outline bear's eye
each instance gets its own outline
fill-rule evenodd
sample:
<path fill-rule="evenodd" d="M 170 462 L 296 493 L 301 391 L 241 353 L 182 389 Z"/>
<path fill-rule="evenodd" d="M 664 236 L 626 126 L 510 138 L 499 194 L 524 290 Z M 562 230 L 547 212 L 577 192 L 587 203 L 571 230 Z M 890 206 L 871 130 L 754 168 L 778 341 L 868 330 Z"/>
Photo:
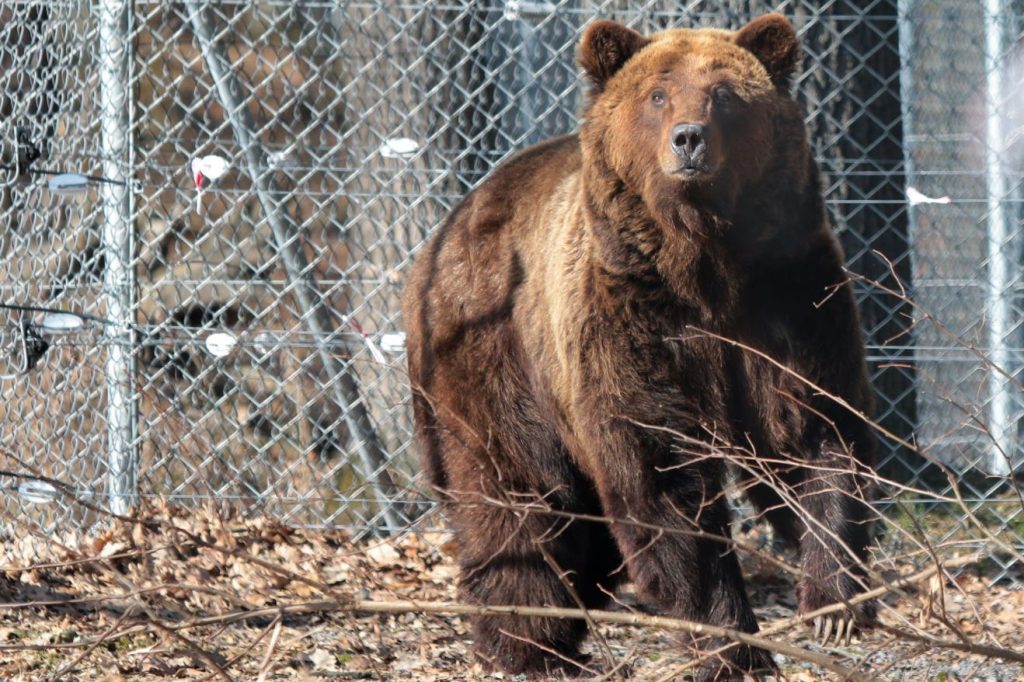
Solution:
<path fill-rule="evenodd" d="M 716 107 L 723 109 L 728 109 L 735 103 L 735 96 L 731 89 L 725 86 L 721 86 L 714 89 L 712 93 L 712 98 Z"/>
<path fill-rule="evenodd" d="M 662 90 L 659 89 L 652 92 L 650 98 L 652 105 L 656 108 L 661 108 L 665 106 L 667 102 L 667 97 L 666 93 Z"/>

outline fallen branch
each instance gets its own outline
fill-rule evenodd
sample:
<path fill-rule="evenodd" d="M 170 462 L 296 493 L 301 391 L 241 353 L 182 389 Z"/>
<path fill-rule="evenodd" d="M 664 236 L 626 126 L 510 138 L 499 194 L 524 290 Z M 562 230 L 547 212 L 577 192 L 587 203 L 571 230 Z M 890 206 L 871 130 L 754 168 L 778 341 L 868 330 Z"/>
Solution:
<path fill-rule="evenodd" d="M 1024 663 L 1024 653 L 1005 648 L 971 642 L 966 642 L 955 640 L 947 640 L 935 638 L 883 624 L 879 626 L 882 630 L 890 633 L 899 638 L 915 641 L 934 648 L 945 648 L 972 654 L 984 656 L 990 658 L 998 658 L 1019 663 Z"/>
<path fill-rule="evenodd" d="M 761 636 L 718 626 L 662 616 L 593 610 L 551 607 L 513 606 L 477 606 L 452 602 L 426 602 L 406 600 L 382 601 L 355 600 L 351 602 L 319 601 L 264 608 L 251 611 L 242 611 L 192 620 L 173 629 L 181 629 L 240 622 L 254 619 L 329 612 L 394 614 L 413 613 L 471 616 L 512 616 L 571 619 L 582 619 L 589 615 L 593 622 L 635 626 L 690 633 L 694 635 L 727 638 L 742 644 L 758 647 L 802 661 L 816 664 L 849 680 L 867 680 L 862 675 L 839 664 L 831 657 L 782 642 L 777 642 Z"/>
<path fill-rule="evenodd" d="M 859 681 L 868 679 L 855 671 L 840 665 L 830 656 L 809 651 L 787 643 L 774 641 L 761 636 L 718 626 L 663 616 L 593 610 L 551 607 L 513 606 L 477 606 L 451 602 L 398 600 L 391 601 L 349 600 L 343 601 L 324 600 L 242 611 L 237 611 L 195 619 L 176 625 L 160 623 L 152 619 L 98 639 L 50 645 L 0 645 L 0 652 L 32 649 L 91 648 L 106 641 L 147 630 L 150 625 L 166 633 L 217 625 L 226 625 L 267 618 L 282 618 L 288 616 L 333 613 L 399 614 L 412 613 L 470 616 L 511 616 L 574 619 L 583 619 L 588 615 L 594 622 L 643 627 L 730 639 L 738 643 L 758 647 L 822 667 L 839 675 L 846 680 Z"/>

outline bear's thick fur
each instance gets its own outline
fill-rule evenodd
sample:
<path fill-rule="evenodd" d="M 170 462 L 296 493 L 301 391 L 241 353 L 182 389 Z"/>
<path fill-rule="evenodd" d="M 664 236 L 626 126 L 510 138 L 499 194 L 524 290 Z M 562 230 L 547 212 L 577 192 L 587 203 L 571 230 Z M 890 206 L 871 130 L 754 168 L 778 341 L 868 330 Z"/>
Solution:
<path fill-rule="evenodd" d="M 429 480 L 442 492 L 458 542 L 462 596 L 471 603 L 600 607 L 627 574 L 643 600 L 667 614 L 751 632 L 758 630 L 729 538 L 730 516 L 722 493 L 728 458 L 745 477 L 749 496 L 784 539 L 800 545 L 803 573 L 798 592 L 802 612 L 848 598 L 860 591 L 870 518 L 858 469 L 871 467 L 874 440 L 863 419 L 872 409 L 858 318 L 837 242 L 830 230 L 800 108 L 788 93 L 799 52 L 795 31 L 784 17 L 766 14 L 737 31 L 672 29 L 647 37 L 609 21 L 589 25 L 578 58 L 593 86 L 580 133 L 531 147 L 498 168 L 460 204 L 418 257 L 403 301 L 417 434 Z M 587 625 L 583 620 L 482 617 L 473 622 L 477 652 L 489 665 L 515 673 L 572 672 Z M 771 657 L 761 649 L 738 645 L 702 664 L 699 679 L 723 679 L 742 671 L 771 670 Z M 726 642 L 712 639 L 686 641 L 713 650 Z"/>

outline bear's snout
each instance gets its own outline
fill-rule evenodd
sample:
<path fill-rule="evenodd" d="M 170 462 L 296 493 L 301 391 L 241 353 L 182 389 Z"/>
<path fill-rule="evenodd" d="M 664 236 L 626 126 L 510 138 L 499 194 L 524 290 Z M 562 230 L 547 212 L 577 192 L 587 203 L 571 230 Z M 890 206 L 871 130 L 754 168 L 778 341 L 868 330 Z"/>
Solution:
<path fill-rule="evenodd" d="M 680 162 L 679 171 L 686 175 L 692 175 L 708 170 L 707 158 L 708 138 L 706 125 L 691 123 L 680 123 L 673 127 L 670 134 L 670 143 L 672 150 Z"/>

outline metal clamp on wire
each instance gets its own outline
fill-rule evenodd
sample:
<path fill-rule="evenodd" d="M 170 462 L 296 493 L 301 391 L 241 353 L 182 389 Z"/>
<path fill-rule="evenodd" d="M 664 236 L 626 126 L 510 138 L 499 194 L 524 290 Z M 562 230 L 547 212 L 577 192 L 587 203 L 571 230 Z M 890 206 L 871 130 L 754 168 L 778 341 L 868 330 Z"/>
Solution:
<path fill-rule="evenodd" d="M 33 162 L 40 158 L 41 151 L 38 145 L 32 141 L 27 128 L 23 127 L 18 127 L 16 133 L 17 146 L 16 165 L 16 176 L 20 176 L 28 173 Z"/>
<path fill-rule="evenodd" d="M 32 164 L 41 157 L 41 151 L 38 144 L 32 141 L 28 127 L 17 126 L 7 130 L 5 135 L 0 140 L 0 171 L 2 171 L 0 185 L 10 185 L 29 172 Z"/>
<path fill-rule="evenodd" d="M 0 375 L 0 379 L 9 379 L 26 374 L 36 367 L 39 361 L 50 347 L 50 343 L 36 331 L 28 319 L 22 319 L 16 326 L 16 336 L 11 344 L 5 349 L 11 356 L 13 373 Z"/>

